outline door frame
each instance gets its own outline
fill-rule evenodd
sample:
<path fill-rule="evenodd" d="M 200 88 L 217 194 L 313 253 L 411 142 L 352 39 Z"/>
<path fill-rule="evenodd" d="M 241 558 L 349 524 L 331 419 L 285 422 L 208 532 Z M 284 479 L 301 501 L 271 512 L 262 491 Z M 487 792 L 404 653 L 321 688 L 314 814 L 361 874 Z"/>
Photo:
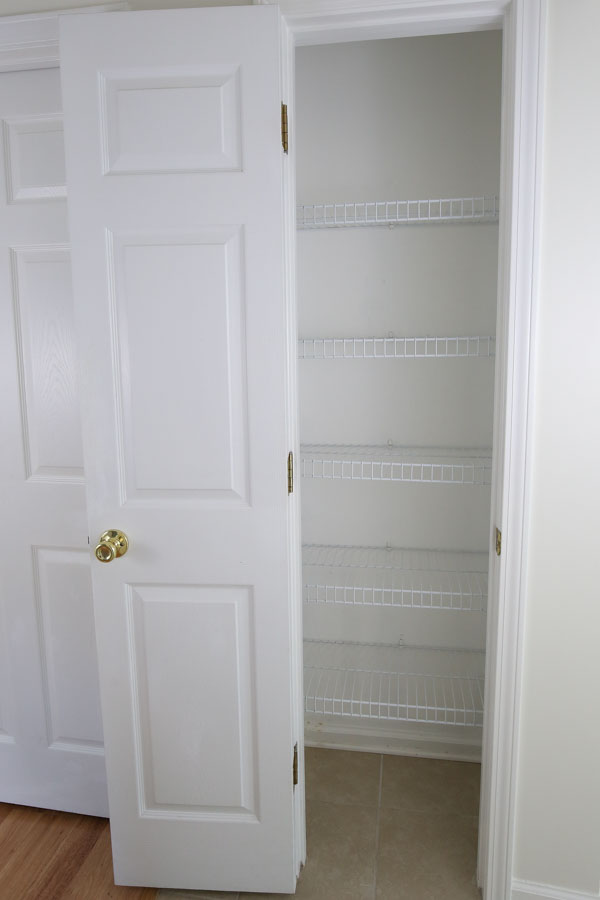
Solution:
<path fill-rule="evenodd" d="M 496 29 L 503 31 L 502 118 L 498 283 L 498 354 L 496 359 L 490 550 L 490 589 L 488 619 L 478 867 L 478 882 L 485 900 L 508 900 L 511 895 L 524 626 L 532 452 L 532 426 L 535 400 L 534 361 L 539 284 L 540 209 L 547 0 L 379 0 L 375 5 L 365 0 L 252 0 L 256 4 L 278 2 L 297 46 Z M 495 554 L 495 526 L 502 531 L 502 552 L 498 558 Z"/>

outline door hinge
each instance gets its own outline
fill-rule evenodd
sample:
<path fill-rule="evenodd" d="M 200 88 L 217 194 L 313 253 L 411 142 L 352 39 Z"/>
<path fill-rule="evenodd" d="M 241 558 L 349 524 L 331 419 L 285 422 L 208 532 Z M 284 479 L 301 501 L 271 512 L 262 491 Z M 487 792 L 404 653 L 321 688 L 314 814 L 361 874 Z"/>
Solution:
<path fill-rule="evenodd" d="M 291 450 L 288 455 L 287 462 L 287 480 L 288 494 L 293 493 L 294 485 L 293 457 L 293 452 Z"/>
<path fill-rule="evenodd" d="M 288 151 L 288 113 L 287 104 L 281 103 L 281 137 L 283 150 L 287 155 Z"/>
<path fill-rule="evenodd" d="M 502 534 L 500 530 L 496 526 L 495 536 L 496 534 L 495 547 L 497 556 L 501 556 L 502 542 Z"/>
<path fill-rule="evenodd" d="M 293 762 L 293 786 L 295 787 L 298 783 L 298 744 L 296 743 L 294 747 Z"/>

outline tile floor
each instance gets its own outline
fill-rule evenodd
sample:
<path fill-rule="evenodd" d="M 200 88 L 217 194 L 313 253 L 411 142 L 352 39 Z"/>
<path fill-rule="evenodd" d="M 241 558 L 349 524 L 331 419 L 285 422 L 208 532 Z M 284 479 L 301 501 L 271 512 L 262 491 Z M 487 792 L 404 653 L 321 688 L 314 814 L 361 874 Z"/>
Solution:
<path fill-rule="evenodd" d="M 294 896 L 299 900 L 479 900 L 480 894 L 475 884 L 478 803 L 480 768 L 478 764 L 306 748 L 307 862 L 302 872 L 295 895 L 178 891 L 164 890 L 157 892 L 160 900 L 278 900 L 285 896 Z"/>

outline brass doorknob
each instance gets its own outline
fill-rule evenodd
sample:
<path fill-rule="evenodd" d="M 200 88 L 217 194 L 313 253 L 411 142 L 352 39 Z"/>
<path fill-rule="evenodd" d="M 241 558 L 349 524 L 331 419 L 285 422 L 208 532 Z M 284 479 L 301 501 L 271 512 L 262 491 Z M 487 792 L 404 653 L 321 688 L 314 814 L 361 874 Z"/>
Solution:
<path fill-rule="evenodd" d="M 123 532 L 111 529 L 104 532 L 100 537 L 99 542 L 95 548 L 95 556 L 101 562 L 108 563 L 119 557 L 123 556 L 127 552 L 129 544 L 128 538 Z"/>

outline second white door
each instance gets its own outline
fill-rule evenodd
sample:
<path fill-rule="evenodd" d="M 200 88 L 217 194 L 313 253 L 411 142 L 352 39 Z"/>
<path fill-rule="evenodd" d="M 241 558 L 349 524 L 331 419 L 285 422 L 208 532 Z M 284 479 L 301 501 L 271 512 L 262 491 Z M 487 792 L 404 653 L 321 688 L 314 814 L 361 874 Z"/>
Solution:
<path fill-rule="evenodd" d="M 94 627 L 73 315 L 59 68 L 2 72 L 0 78 L 0 372 L 2 387 L 0 399 L 0 543 L 3 548 L 0 578 L 0 801 L 105 816 L 108 810 Z"/>

